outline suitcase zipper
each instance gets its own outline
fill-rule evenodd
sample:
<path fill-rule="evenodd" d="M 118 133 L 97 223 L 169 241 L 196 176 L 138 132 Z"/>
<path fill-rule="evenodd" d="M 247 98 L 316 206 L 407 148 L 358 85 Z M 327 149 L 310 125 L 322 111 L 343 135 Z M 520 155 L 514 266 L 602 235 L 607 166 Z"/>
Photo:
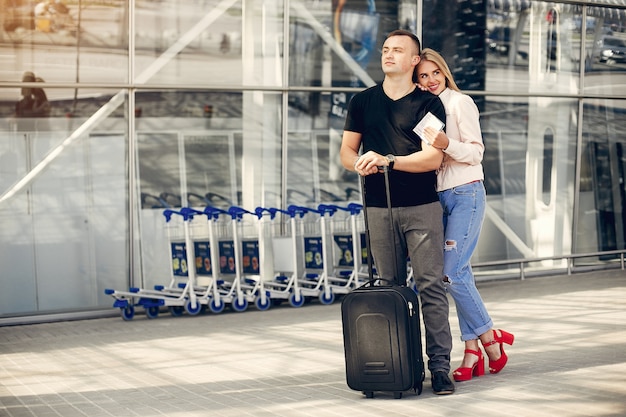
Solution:
<path fill-rule="evenodd" d="M 408 303 L 409 315 L 411 318 L 414 314 L 414 308 L 413 303 L 409 301 Z"/>

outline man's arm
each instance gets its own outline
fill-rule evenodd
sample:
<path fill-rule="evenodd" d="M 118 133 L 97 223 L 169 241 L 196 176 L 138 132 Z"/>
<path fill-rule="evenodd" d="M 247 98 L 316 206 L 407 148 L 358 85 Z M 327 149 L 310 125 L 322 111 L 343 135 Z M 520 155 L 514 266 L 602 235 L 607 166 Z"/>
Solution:
<path fill-rule="evenodd" d="M 359 155 L 358 153 L 361 145 L 361 141 L 362 135 L 359 133 L 351 131 L 343 131 L 342 142 L 340 150 L 340 157 L 342 164 L 344 168 L 350 171 L 357 171 L 356 166 L 355 168 L 356 163 L 359 159 Z"/>
<path fill-rule="evenodd" d="M 388 160 L 385 155 L 381 155 L 373 151 L 369 151 L 359 157 L 358 152 L 361 145 L 362 134 L 350 131 L 344 131 L 342 141 L 340 152 L 340 159 L 345 169 L 359 173 L 361 175 L 368 175 L 378 173 L 378 167 L 388 165 Z M 433 171 L 439 168 L 443 159 L 443 152 L 439 149 L 424 144 L 422 150 L 409 155 L 399 156 L 395 156 L 395 160 L 393 170 L 402 171 L 413 173 L 420 173 Z"/>
<path fill-rule="evenodd" d="M 395 170 L 413 173 L 422 173 L 436 170 L 440 167 L 443 160 L 443 151 L 432 146 L 427 145 L 423 143 L 422 146 L 422 150 L 405 156 L 396 156 L 393 168 Z"/>

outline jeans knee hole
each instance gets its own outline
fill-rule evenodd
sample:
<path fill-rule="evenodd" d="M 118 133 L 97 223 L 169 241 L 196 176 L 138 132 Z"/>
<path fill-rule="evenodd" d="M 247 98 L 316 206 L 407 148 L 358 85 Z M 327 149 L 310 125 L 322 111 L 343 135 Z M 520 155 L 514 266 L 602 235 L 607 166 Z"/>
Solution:
<path fill-rule="evenodd" d="M 458 243 L 454 240 L 447 240 L 445 241 L 444 250 L 446 251 L 450 251 L 456 248 L 456 245 Z"/>

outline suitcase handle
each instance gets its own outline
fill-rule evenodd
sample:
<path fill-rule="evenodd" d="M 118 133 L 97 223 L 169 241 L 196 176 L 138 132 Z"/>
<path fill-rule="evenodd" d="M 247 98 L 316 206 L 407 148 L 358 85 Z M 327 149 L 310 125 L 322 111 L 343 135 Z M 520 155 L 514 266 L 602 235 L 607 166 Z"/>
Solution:
<path fill-rule="evenodd" d="M 381 280 L 389 282 L 394 282 L 399 285 L 402 285 L 398 281 L 398 275 L 396 259 L 397 257 L 395 250 L 396 250 L 395 234 L 393 220 L 389 179 L 389 171 L 388 166 L 381 167 L 384 176 L 387 205 L 390 223 L 390 228 L 392 239 L 393 267 L 394 275 L 393 280 L 378 278 Z M 373 277 L 373 263 L 371 251 L 369 229 L 368 219 L 366 207 L 366 198 L 365 177 L 360 175 L 360 180 L 362 192 L 362 205 L 364 217 L 367 258 L 368 272 L 370 281 L 376 281 Z"/>
<path fill-rule="evenodd" d="M 372 278 L 367 281 L 363 284 L 356 288 L 356 289 L 360 289 L 365 288 L 376 286 L 375 284 L 378 282 L 383 281 L 389 284 L 389 286 L 392 286 L 396 284 L 395 280 L 391 280 L 382 278 Z"/>

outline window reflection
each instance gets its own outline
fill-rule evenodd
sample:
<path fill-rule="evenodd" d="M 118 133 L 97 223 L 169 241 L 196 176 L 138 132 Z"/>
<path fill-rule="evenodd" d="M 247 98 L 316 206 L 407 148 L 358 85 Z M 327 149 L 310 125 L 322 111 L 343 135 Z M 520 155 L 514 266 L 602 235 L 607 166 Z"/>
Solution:
<path fill-rule="evenodd" d="M 579 223 L 577 252 L 585 252 L 620 249 L 625 247 L 624 237 L 626 232 L 625 212 L 626 204 L 624 153 L 626 144 L 626 134 L 616 126 L 623 125 L 626 121 L 624 100 L 585 100 L 583 124 L 583 156 L 581 162 L 581 177 Z"/>
<path fill-rule="evenodd" d="M 609 9 L 594 7 L 587 8 L 589 17 L 584 21 L 579 21 L 586 24 L 585 63 L 585 91 L 589 93 L 622 95 L 626 94 L 625 82 L 626 78 L 626 58 L 624 58 L 626 51 L 626 28 L 623 24 L 626 20 L 626 9 Z"/>
<path fill-rule="evenodd" d="M 550 204 L 552 197 L 552 180 L 553 170 L 554 138 L 554 133 L 552 128 L 548 128 L 544 134 L 543 139 L 543 155 L 542 178 L 541 194 L 543 203 L 546 205 Z"/>
<path fill-rule="evenodd" d="M 253 208 L 360 201 L 358 176 L 342 168 L 338 155 L 347 104 L 354 93 L 382 79 L 379 49 L 387 32 L 396 28 L 421 29 L 423 44 L 443 52 L 461 88 L 470 91 L 480 110 L 485 146 L 484 162 L 488 212 L 476 257 L 480 262 L 625 248 L 626 244 L 626 138 L 621 127 L 626 123 L 626 58 L 626 14 L 623 8 L 521 0 L 492 0 L 475 3 L 423 0 L 419 17 L 415 0 L 289 1 L 289 24 L 284 23 L 284 2 L 241 0 L 160 1 L 136 0 L 132 12 L 125 0 L 67 2 L 68 17 L 63 21 L 35 15 L 33 0 L 7 0 L 2 2 L 2 81 L 9 84 L 0 89 L 0 191 L 5 192 L 25 178 L 70 135 L 89 121 L 89 133 L 82 132 L 26 189 L 3 206 L 0 245 L 7 258 L 30 257 L 20 266 L 0 265 L 10 275 L 37 276 L 40 282 L 3 282 L 2 303 L 12 312 L 101 305 L 110 306 L 97 285 L 125 287 L 127 266 L 148 286 L 169 268 L 165 265 L 162 208 L 186 205 Z M 49 103 L 49 114 L 14 117 L 23 89 L 42 89 Z M 47 260 L 57 258 L 55 248 L 77 254 L 81 264 L 62 267 Z M 138 225 L 132 237 L 127 228 L 128 201 L 137 201 Z M 142 241 L 138 256 L 125 260 L 131 240 Z M 62 288 L 72 288 L 77 293 L 59 294 L 57 276 L 68 277 Z M 559 262 L 532 262 L 532 268 L 552 268 Z M 84 270 L 96 277 L 84 286 Z M 129 67 L 129 46 L 133 46 L 133 72 Z M 23 82 L 24 73 L 31 72 L 36 76 Z M 136 186 L 129 195 L 130 174 Z M 111 267 L 110 253 L 119 261 Z"/>
<path fill-rule="evenodd" d="M 95 92 L 48 87 L 46 91 L 51 111 L 49 116 L 27 118 L 31 125 L 3 126 L 0 130 L 0 222 L 0 252 L 4 254 L 3 277 L 22 277 L 2 281 L 2 303 L 4 312 L 23 312 L 26 305 L 28 312 L 93 308 L 102 305 L 103 296 L 99 283 L 124 285 L 129 261 L 126 249 L 128 235 L 127 208 L 128 173 L 127 166 L 127 142 L 125 132 L 124 98 L 109 90 L 100 90 L 96 93 L 104 102 L 97 112 L 79 117 L 66 117 L 62 110 L 73 102 L 73 96 L 87 97 Z M 8 95 L 8 91 L 1 91 L 0 96 Z M 86 108 L 91 101 L 85 100 Z"/>
<path fill-rule="evenodd" d="M 128 2 L 122 1 L 90 2 L 62 1 L 48 2 L 27 0 L 7 0 L 2 3 L 3 25 L 5 31 L 0 31 L 0 45 L 9 47 L 8 51 L 13 58 L 2 62 L 3 69 L 10 79 L 19 79 L 19 74 L 25 70 L 33 71 L 49 82 L 101 82 L 118 83 L 127 81 L 126 72 L 128 64 L 128 30 L 125 24 L 128 20 Z"/>

